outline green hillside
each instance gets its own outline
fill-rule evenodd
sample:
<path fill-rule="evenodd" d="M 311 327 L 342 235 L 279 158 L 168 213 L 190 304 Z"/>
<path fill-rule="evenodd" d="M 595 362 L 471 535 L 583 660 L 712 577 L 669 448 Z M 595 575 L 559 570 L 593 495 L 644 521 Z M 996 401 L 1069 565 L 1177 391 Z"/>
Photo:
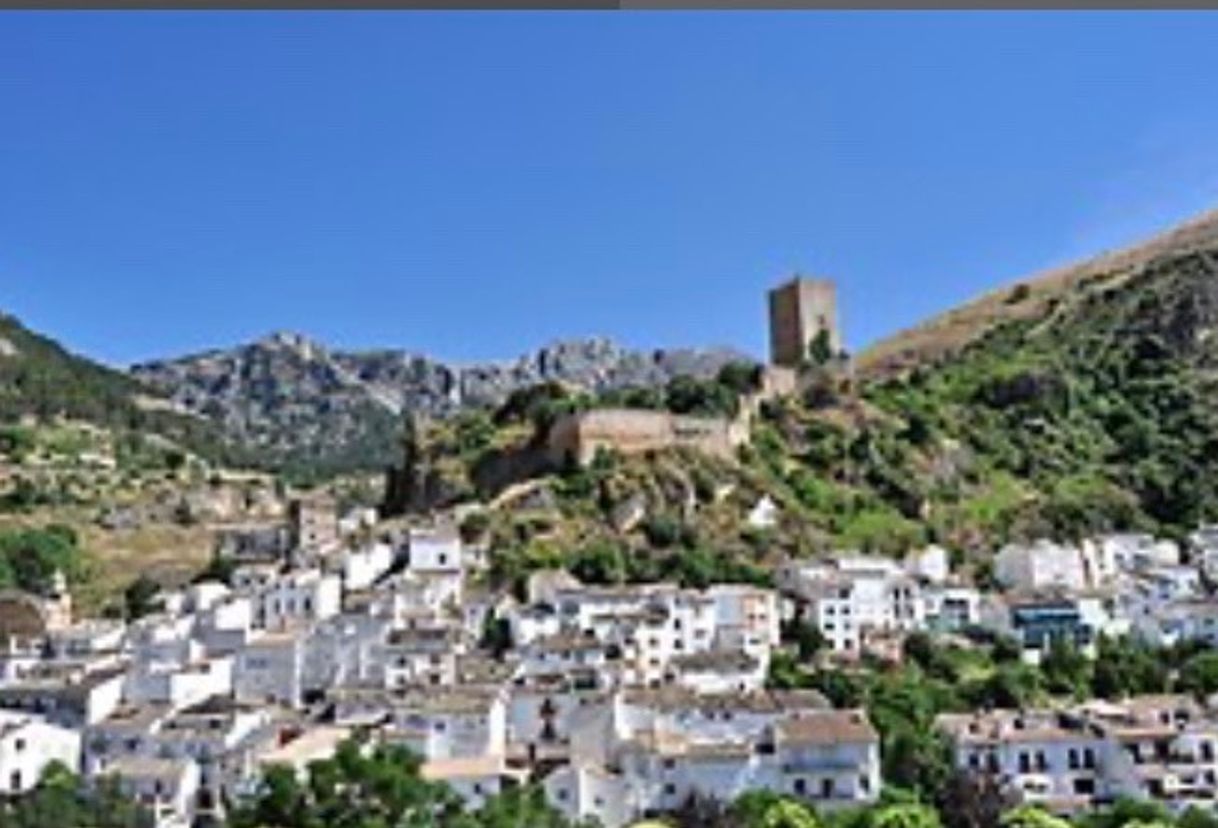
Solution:
<path fill-rule="evenodd" d="M 13 423 L 27 417 L 45 423 L 57 418 L 88 422 L 121 434 L 158 435 L 212 460 L 242 460 L 245 454 L 226 443 L 215 424 L 171 410 L 155 393 L 126 374 L 72 353 L 51 339 L 30 331 L 12 316 L 0 315 L 0 422 Z"/>
<path fill-rule="evenodd" d="M 562 563 L 597 581 L 669 576 L 698 582 L 706 573 L 743 579 L 764 578 L 768 565 L 785 555 L 838 547 L 897 553 L 919 544 L 939 541 L 980 563 L 1006 540 L 1046 535 L 1074 539 L 1092 531 L 1145 529 L 1179 537 L 1218 515 L 1218 338 L 1218 283 L 1210 254 L 1204 249 L 1162 254 L 1133 271 L 1096 272 L 1047 298 L 1038 314 L 1012 313 L 948 357 L 861 381 L 813 368 L 801 395 L 764 404 L 748 445 L 734 464 L 679 450 L 632 457 L 603 456 L 590 467 L 543 476 L 469 521 L 469 531 L 494 535 L 500 573 L 509 578 L 536 567 Z M 439 427 L 426 446 L 436 490 L 452 502 L 476 499 L 476 470 L 504 445 L 538 439 L 555 410 L 605 402 L 553 390 L 531 413 L 467 414 Z M 745 521 L 749 511 L 765 494 L 780 506 L 777 526 L 759 529 Z M 1004 299 L 1017 311 L 1030 292 L 1016 287 Z M 646 404 L 673 407 L 674 396 L 652 393 Z M 718 401 L 724 389 L 708 389 L 703 398 Z"/>

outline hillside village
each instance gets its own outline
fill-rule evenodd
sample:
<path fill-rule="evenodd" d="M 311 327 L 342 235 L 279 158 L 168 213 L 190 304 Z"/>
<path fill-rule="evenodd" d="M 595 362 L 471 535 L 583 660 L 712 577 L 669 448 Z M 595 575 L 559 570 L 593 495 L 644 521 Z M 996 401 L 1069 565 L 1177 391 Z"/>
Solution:
<path fill-rule="evenodd" d="M 163 828 L 221 822 L 258 796 L 277 767 L 302 776 L 352 743 L 400 746 L 418 757 L 420 778 L 448 786 L 472 812 L 512 790 L 533 789 L 564 819 L 616 828 L 767 790 L 825 815 L 892 806 L 891 787 L 913 788 L 929 805 L 953 785 L 991 785 L 987 807 L 1032 805 L 1068 817 L 1127 800 L 1155 803 L 1175 815 L 1218 807 L 1218 665 L 1205 649 L 1218 647 L 1218 526 L 1199 525 L 1183 540 L 1135 532 L 1100 532 L 1069 539 L 1047 536 L 1004 543 L 985 569 L 942 543 L 916 544 L 890 555 L 850 548 L 784 558 L 758 576 L 719 580 L 590 578 L 542 563 L 506 580 L 496 573 L 502 554 L 492 533 L 469 531 L 469 505 L 410 508 L 392 518 L 367 505 L 346 510 L 323 489 L 293 497 L 287 509 L 217 533 L 213 562 L 188 585 L 162 588 L 123 618 L 80 615 L 61 572 L 40 590 L 0 592 L 0 789 L 10 798 L 32 791 L 54 762 L 93 783 L 111 779 Z M 526 470 L 589 467 L 606 457 L 686 450 L 729 462 L 750 442 L 757 410 L 829 377 L 848 388 L 851 368 L 841 350 L 832 283 L 797 279 L 770 293 L 772 359 L 732 416 L 689 416 L 625 406 L 569 412 L 555 420 Z M 977 703 L 927 712 L 886 707 L 872 680 L 905 681 L 906 670 L 957 685 Z M 782 505 L 762 495 L 744 519 L 760 538 L 781 518 Z M 1144 681 L 1113 654 L 1159 661 L 1162 675 Z M 933 746 L 941 745 L 948 782 L 925 783 Z M 411 482 L 398 473 L 389 484 L 409 500 Z M 1099 671 L 1107 666 L 1121 674 L 1104 686 Z"/>

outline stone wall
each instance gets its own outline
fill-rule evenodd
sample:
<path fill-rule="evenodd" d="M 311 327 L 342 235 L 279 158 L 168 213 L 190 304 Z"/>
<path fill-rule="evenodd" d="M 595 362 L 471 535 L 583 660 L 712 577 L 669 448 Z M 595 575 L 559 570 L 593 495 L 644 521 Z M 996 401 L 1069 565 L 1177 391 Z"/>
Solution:
<path fill-rule="evenodd" d="M 546 445 L 549 461 L 556 466 L 573 461 L 582 465 L 589 463 L 601 448 L 627 455 L 677 447 L 686 447 L 729 459 L 734 457 L 736 448 L 748 440 L 747 422 L 734 421 L 723 418 L 684 416 L 658 411 L 627 409 L 596 409 L 567 416 L 554 424 L 549 433 Z"/>

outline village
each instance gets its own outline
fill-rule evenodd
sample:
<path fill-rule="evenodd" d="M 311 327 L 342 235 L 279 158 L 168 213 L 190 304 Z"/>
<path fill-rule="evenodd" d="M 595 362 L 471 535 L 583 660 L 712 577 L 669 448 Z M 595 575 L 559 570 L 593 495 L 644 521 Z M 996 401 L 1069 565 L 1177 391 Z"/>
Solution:
<path fill-rule="evenodd" d="M 1189 639 L 1215 644 L 1218 627 L 1206 590 L 1218 565 L 1218 529 L 1199 530 L 1188 549 L 1143 535 L 1111 535 L 1068 546 L 1047 541 L 1003 548 L 994 566 L 1000 589 L 986 592 L 954 578 L 947 550 L 931 546 L 897 560 L 846 553 L 787 564 L 777 573 L 775 589 L 726 583 L 695 591 L 672 584 L 586 585 L 561 570 L 532 574 L 523 599 L 479 588 L 487 550 L 463 543 L 454 527 L 414 527 L 399 537 L 376 537 L 376 515 L 366 510 L 338 519 L 332 501 L 320 498 L 294 504 L 289 544 L 238 553 L 230 584 L 205 580 L 162 596 L 160 611 L 131 623 L 73 618 L 68 596 L 0 595 L 0 632 L 6 645 L 0 689 L 0 780 L 7 795 L 30 789 L 53 760 L 92 778 L 114 777 L 169 827 L 216 815 L 257 785 L 261 769 L 281 763 L 302 770 L 356 732 L 408 747 L 422 758 L 423 777 L 448 783 L 473 806 L 509 786 L 538 782 L 551 805 L 572 818 L 592 817 L 612 828 L 678 807 L 691 794 L 731 797 L 752 789 L 778 790 L 828 809 L 876 801 L 882 786 L 878 735 L 862 709 L 834 709 L 818 691 L 768 688 L 770 662 L 783 647 L 782 622 L 797 616 L 813 624 L 826 642 L 826 656 L 844 666 L 867 654 L 900 659 L 902 638 L 918 631 L 949 636 L 982 629 L 1018 641 L 1024 661 L 1036 663 L 1054 641 L 1070 640 L 1086 651 L 1099 636 L 1132 635 L 1162 647 Z M 983 710 L 939 719 L 960 767 L 994 773 L 1024 801 L 1069 813 L 1124 796 L 1160 800 L 1174 809 L 1213 803 L 1218 793 L 1218 715 L 1192 696 L 1154 696 L 1111 702 L 1093 700 L 1040 710 Z"/>
<path fill-rule="evenodd" d="M 832 670 L 901 662 L 914 634 L 968 648 L 975 640 L 1007 641 L 1023 663 L 1037 666 L 1061 645 L 1092 659 L 1102 639 L 1134 639 L 1149 647 L 1218 646 L 1218 613 L 1210 590 L 1218 578 L 1218 527 L 1199 527 L 1186 543 L 1131 533 L 1007 544 L 996 553 L 985 582 L 959 569 L 953 551 L 933 544 L 893 558 L 848 550 L 782 562 L 767 585 L 717 582 L 699 590 L 670 582 L 590 584 L 561 569 L 536 569 L 519 589 L 491 588 L 487 575 L 495 549 L 464 537 L 452 514 L 437 512 L 388 522 L 367 506 L 341 514 L 333 495 L 317 492 L 294 498 L 283 522 L 218 536 L 217 557 L 226 567 L 156 596 L 154 612 L 129 620 L 76 617 L 65 580 L 58 576 L 46 594 L 0 592 L 0 792 L 11 797 L 31 790 L 54 761 L 90 780 L 113 779 L 165 828 L 223 819 L 234 804 L 255 793 L 268 767 L 287 766 L 301 774 L 353 737 L 406 747 L 420 758 L 422 778 L 448 784 L 472 809 L 513 786 L 538 785 L 550 806 L 568 818 L 615 828 L 678 809 L 693 796 L 726 800 L 760 789 L 793 796 L 825 811 L 878 802 L 884 787 L 880 735 L 864 707 L 835 706 L 818 690 L 779 686 L 774 665 L 800 651 L 789 631 L 809 629 L 819 642 L 818 662 Z M 1218 708 L 1196 694 L 1065 700 L 1039 709 L 990 708 L 940 715 L 935 723 L 961 772 L 989 774 L 1014 800 L 1068 815 L 1126 798 L 1158 801 L 1174 812 L 1218 803 Z M 561 424 L 552 450 L 584 464 L 602 450 L 638 453 L 680 443 L 710 453 L 730 455 L 740 424 L 627 410 L 592 412 Z M 788 393 L 810 342 L 839 348 L 832 283 L 797 280 L 771 292 L 772 358 L 761 393 Z M 746 518 L 759 529 L 774 522 L 776 505 L 763 497 Z"/>

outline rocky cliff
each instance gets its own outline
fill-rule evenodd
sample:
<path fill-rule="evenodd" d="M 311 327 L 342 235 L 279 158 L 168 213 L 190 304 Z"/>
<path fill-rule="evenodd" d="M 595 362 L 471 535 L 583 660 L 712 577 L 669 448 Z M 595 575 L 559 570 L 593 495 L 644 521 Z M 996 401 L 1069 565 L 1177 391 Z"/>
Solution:
<path fill-rule="evenodd" d="M 604 338 L 557 342 L 512 360 L 460 365 L 401 350 L 346 351 L 327 347 L 298 334 L 277 333 L 244 346 L 133 366 L 132 375 L 169 396 L 177 405 L 218 423 L 237 441 L 255 446 L 274 462 L 331 469 L 376 466 L 397 455 L 393 447 L 402 414 L 415 411 L 439 418 L 468 408 L 498 405 L 514 390 L 552 380 L 594 392 L 615 388 L 660 386 L 677 375 L 709 377 L 730 361 L 748 358 L 728 349 L 631 350 Z"/>

